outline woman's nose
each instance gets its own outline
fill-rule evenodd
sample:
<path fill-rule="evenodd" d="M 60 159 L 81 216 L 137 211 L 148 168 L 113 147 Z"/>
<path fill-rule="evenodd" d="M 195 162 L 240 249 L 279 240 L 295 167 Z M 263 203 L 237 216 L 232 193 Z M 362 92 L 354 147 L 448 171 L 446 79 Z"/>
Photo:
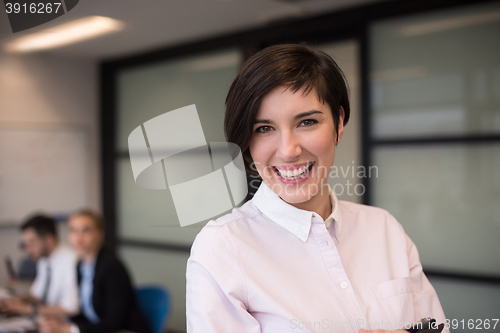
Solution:
<path fill-rule="evenodd" d="M 283 133 L 280 138 L 279 143 L 276 154 L 278 158 L 284 161 L 293 161 L 297 159 L 301 155 L 302 151 L 298 138 L 292 133 Z"/>

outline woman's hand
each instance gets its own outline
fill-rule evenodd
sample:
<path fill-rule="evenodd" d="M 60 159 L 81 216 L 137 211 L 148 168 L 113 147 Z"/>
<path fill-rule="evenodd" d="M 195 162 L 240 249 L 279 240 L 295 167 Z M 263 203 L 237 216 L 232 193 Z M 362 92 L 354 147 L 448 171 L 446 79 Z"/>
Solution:
<path fill-rule="evenodd" d="M 42 318 L 39 324 L 39 329 L 40 333 L 70 333 L 70 330 L 71 324 L 62 322 L 54 317 L 47 316 Z"/>

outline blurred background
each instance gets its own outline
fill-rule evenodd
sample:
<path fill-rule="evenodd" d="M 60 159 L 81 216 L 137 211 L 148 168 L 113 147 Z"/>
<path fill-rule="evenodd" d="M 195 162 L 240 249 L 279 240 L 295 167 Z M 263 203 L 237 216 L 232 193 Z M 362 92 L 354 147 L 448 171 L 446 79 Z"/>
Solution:
<path fill-rule="evenodd" d="M 57 217 L 64 238 L 66 217 L 76 209 L 87 206 L 103 213 L 106 220 L 106 245 L 124 260 L 136 285 L 159 284 L 171 290 L 173 310 L 167 328 L 169 332 L 186 332 L 185 303 L 185 268 L 192 242 L 206 221 L 181 229 L 169 190 L 146 190 L 135 185 L 130 162 L 127 139 L 131 131 L 153 117 L 195 103 L 207 141 L 225 141 L 223 130 L 224 102 L 229 87 L 244 60 L 266 46 L 286 42 L 307 42 L 331 55 L 344 71 L 350 88 L 351 116 L 336 156 L 335 169 L 329 180 L 340 199 L 382 207 L 394 215 L 417 246 L 424 270 L 437 292 L 447 318 L 458 320 L 454 332 L 470 331 L 467 321 L 499 318 L 500 308 L 500 1 L 407 0 L 393 1 L 365 0 L 91 0 L 79 2 L 72 10 L 51 22 L 13 34 L 6 13 L 0 12 L 0 222 L 0 254 L 2 262 L 8 255 L 16 268 L 24 255 L 19 246 L 19 223 L 34 212 L 45 212 Z M 64 25 L 94 20 L 107 29 L 85 39 L 53 43 L 48 39 L 30 44 L 28 37 L 72 29 L 72 36 L 94 28 Z M 0 281 L 7 278 L 7 265 L 0 264 Z"/>

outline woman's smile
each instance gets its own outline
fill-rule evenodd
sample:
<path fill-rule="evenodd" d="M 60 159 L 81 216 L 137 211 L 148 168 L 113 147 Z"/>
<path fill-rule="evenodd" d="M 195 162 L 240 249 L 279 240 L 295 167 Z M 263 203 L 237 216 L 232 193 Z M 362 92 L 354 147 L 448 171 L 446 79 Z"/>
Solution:
<path fill-rule="evenodd" d="M 272 166 L 273 171 L 274 171 L 276 176 L 279 180 L 285 184 L 295 184 L 297 185 L 303 183 L 308 180 L 315 165 L 314 161 L 293 165 Z"/>

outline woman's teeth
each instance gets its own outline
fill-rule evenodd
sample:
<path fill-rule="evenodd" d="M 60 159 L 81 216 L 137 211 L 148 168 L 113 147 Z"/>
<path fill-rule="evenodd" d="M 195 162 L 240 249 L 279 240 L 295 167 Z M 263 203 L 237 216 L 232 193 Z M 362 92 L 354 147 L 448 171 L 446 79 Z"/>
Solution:
<path fill-rule="evenodd" d="M 278 172 L 279 176 L 286 180 L 295 180 L 307 176 L 310 171 L 309 167 L 312 165 L 310 164 L 309 165 L 298 168 L 300 169 L 288 170 L 281 169 L 277 167 L 276 168 Z"/>

